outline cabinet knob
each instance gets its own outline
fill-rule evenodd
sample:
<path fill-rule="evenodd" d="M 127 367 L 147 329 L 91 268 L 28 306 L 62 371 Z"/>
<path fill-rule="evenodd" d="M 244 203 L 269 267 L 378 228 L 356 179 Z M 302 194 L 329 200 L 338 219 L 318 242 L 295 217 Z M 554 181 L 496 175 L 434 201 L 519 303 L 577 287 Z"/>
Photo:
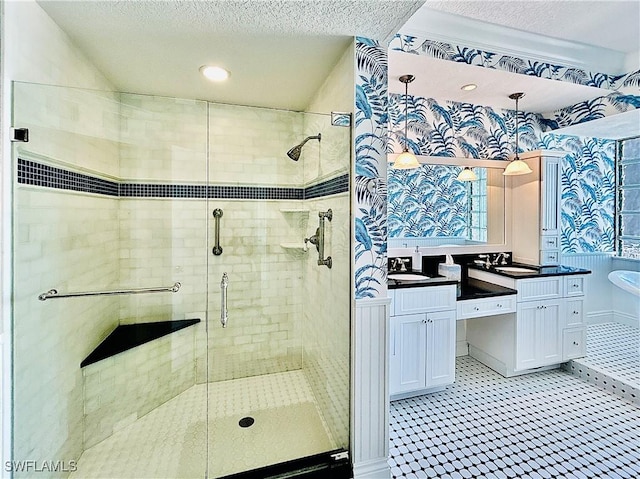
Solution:
<path fill-rule="evenodd" d="M 475 308 L 474 306 L 474 311 L 479 311 L 480 309 L 480 308 L 476 306 Z"/>
<path fill-rule="evenodd" d="M 573 288 L 577 288 L 580 286 L 577 284 L 573 284 L 572 286 Z"/>
<path fill-rule="evenodd" d="M 578 315 L 579 313 L 579 311 L 573 311 L 574 316 L 575 315 Z"/>
<path fill-rule="evenodd" d="M 498 308 L 502 308 L 504 306 L 502 304 L 498 303 L 497 306 Z"/>
<path fill-rule="evenodd" d="M 573 345 L 578 346 L 579 344 L 576 340 L 575 342 L 574 340 Z"/>

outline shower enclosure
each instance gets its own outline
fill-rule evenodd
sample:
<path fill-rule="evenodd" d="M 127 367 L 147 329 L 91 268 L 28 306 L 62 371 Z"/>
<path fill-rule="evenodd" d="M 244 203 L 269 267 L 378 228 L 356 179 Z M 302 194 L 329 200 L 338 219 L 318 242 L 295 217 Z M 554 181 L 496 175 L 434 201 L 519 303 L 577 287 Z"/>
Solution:
<path fill-rule="evenodd" d="M 333 478 L 348 470 L 350 303 L 349 200 L 350 128 L 332 124 L 332 115 L 217 104 L 201 101 L 15 83 L 13 126 L 29 130 L 29 141 L 14 144 L 15 181 L 14 186 L 13 446 L 11 467 L 15 477 L 31 477 L 114 478 L 222 477 L 262 468 L 260 478 L 284 469 L 332 467 Z M 316 248 L 304 240 L 313 236 L 329 208 L 333 216 L 323 224 L 324 252 L 332 257 L 331 269 L 319 263 Z M 286 152 L 315 136 L 296 152 L 298 160 L 293 162 Z"/>

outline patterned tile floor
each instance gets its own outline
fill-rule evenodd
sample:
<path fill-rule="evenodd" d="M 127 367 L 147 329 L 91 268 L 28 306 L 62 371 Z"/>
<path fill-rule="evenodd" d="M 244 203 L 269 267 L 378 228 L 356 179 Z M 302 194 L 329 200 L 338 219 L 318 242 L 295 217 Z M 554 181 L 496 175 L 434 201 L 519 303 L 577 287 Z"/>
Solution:
<path fill-rule="evenodd" d="M 591 367 L 597 368 L 609 376 L 636 387 L 640 387 L 640 329 L 616 323 L 605 323 L 603 324 L 590 325 L 587 329 L 587 350 L 586 357 L 577 361 Z"/>
<path fill-rule="evenodd" d="M 210 420 L 206 421 L 207 385 L 195 385 L 83 453 L 78 463 L 78 470 L 70 475 L 70 479 L 82 479 L 203 478 L 206 466 L 208 435 L 209 477 L 216 477 L 330 450 L 335 448 L 327 433 L 315 406 L 310 388 L 301 370 L 209 384 L 209 404 Z M 254 416 L 255 422 L 250 428 L 240 428 L 237 421 L 246 416 Z"/>
<path fill-rule="evenodd" d="M 442 392 L 391 402 L 390 462 L 393 478 L 582 478 L 640 478 L 640 408 L 621 398 L 559 370 L 545 371 L 506 379 L 469 356 L 457 358 L 455 383 Z"/>

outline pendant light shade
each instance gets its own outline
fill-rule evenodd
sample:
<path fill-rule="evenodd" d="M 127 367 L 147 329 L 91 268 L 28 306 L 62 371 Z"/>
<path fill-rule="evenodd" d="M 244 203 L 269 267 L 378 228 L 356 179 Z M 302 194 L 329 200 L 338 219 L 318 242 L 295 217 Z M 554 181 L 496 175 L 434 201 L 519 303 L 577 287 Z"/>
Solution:
<path fill-rule="evenodd" d="M 408 118 L 407 114 L 408 96 L 408 84 L 416 78 L 412 75 L 404 75 L 399 78 L 399 81 L 405 84 L 405 119 L 404 142 L 404 148 L 402 153 L 397 157 L 392 166 L 395 169 L 411 169 L 420 167 L 420 164 L 414 154 L 408 150 L 408 139 L 407 132 Z"/>
<path fill-rule="evenodd" d="M 474 171 L 469 167 L 465 167 L 459 174 L 456 180 L 466 182 L 471 181 L 475 181 L 478 179 Z"/>
<path fill-rule="evenodd" d="M 515 157 L 504 170 L 503 175 L 508 176 L 522 175 L 532 173 L 531 168 L 527 164 L 527 163 L 520 159 L 518 155 L 518 100 L 526 95 L 522 92 L 509 94 L 509 98 L 515 100 L 516 106 L 515 120 L 516 124 L 515 133 Z"/>

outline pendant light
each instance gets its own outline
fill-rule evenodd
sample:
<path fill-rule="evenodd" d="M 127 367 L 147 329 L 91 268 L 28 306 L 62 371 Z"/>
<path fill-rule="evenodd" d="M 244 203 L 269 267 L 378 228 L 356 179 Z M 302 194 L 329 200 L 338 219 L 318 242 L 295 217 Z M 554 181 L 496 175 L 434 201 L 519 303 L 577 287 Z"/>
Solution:
<path fill-rule="evenodd" d="M 408 96 L 408 84 L 416 78 L 412 75 L 404 75 L 399 77 L 399 81 L 405 84 L 405 119 L 404 142 L 404 148 L 402 153 L 396 157 L 395 161 L 391 167 L 395 169 L 411 169 L 420 167 L 420 164 L 414 154 L 408 150 L 408 141 L 407 130 L 408 118 L 407 114 Z"/>
<path fill-rule="evenodd" d="M 516 124 L 515 135 L 515 158 L 508 164 L 503 173 L 503 175 L 510 176 L 520 175 L 532 173 L 531 168 L 522 160 L 518 157 L 518 100 L 526 95 L 522 92 L 509 94 L 509 98 L 515 100 L 516 108 L 515 120 Z"/>
<path fill-rule="evenodd" d="M 461 171 L 457 177 L 457 180 L 462 182 L 475 181 L 478 179 L 477 176 L 473 170 L 469 167 L 463 167 L 465 168 Z"/>

